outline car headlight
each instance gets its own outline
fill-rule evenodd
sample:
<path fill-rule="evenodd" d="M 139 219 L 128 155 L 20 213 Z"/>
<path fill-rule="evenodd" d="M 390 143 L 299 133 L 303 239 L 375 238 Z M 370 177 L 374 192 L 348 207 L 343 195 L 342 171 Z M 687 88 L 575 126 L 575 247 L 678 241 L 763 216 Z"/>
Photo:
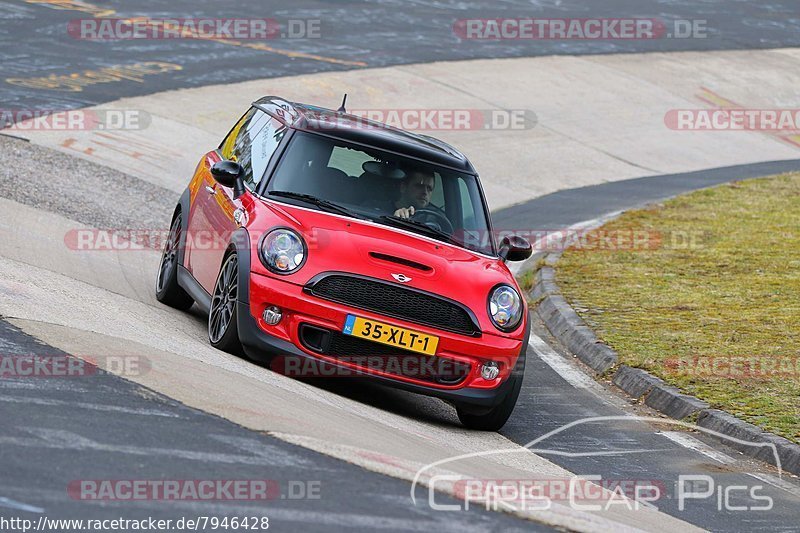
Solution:
<path fill-rule="evenodd" d="M 496 327 L 502 331 L 506 332 L 514 330 L 519 324 L 521 320 L 523 311 L 523 305 L 520 297 L 516 290 L 510 286 L 506 285 L 500 285 L 493 289 L 490 295 L 488 303 L 488 310 L 490 318 Z"/>
<path fill-rule="evenodd" d="M 290 274 L 300 269 L 306 260 L 307 250 L 304 240 L 298 234 L 291 230 L 283 228 L 278 228 L 267 233 L 262 240 L 260 248 L 260 258 L 265 267 L 276 274 Z"/>

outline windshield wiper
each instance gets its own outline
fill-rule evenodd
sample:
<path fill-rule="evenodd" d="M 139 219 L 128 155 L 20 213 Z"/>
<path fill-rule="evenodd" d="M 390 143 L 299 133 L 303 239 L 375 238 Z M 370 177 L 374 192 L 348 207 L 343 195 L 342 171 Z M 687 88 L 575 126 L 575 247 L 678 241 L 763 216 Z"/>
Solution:
<path fill-rule="evenodd" d="M 391 215 L 385 215 L 378 218 L 379 221 L 383 221 L 391 225 L 412 231 L 423 233 L 430 237 L 463 247 L 464 244 L 449 234 L 420 222 Z"/>
<path fill-rule="evenodd" d="M 307 202 L 329 211 L 359 219 L 365 220 L 367 218 L 333 202 L 319 198 L 315 196 L 307 194 L 288 191 L 269 191 L 267 194 L 271 196 L 275 196 L 295 199 Z"/>

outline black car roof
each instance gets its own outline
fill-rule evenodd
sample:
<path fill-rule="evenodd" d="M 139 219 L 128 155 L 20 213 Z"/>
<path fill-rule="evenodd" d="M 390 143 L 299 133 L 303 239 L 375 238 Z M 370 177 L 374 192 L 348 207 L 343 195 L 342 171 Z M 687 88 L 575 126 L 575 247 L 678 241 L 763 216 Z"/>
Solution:
<path fill-rule="evenodd" d="M 275 96 L 266 96 L 253 103 L 254 106 L 278 118 L 294 129 L 325 135 L 346 141 L 408 156 L 472 174 L 476 173 L 475 169 L 463 154 L 447 143 L 429 136 L 410 132 L 348 113 L 344 113 L 325 108 L 288 101 Z"/>

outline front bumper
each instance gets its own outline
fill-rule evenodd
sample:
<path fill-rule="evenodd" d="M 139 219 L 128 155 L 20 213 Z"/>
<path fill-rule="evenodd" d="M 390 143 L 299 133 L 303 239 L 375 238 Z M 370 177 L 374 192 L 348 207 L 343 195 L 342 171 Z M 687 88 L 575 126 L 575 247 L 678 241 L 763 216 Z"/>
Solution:
<path fill-rule="evenodd" d="M 274 277 L 251 274 L 249 278 L 249 303 L 239 302 L 237 323 L 242 344 L 248 349 L 271 357 L 281 356 L 303 360 L 313 360 L 315 365 L 325 365 L 332 369 L 347 367 L 348 375 L 367 377 L 390 386 L 459 403 L 485 407 L 491 407 L 500 403 L 511 388 L 509 377 L 514 369 L 518 372 L 524 361 L 530 325 L 528 320 L 524 339 L 514 339 L 499 335 L 484 334 L 476 338 L 419 326 L 311 296 L 303 292 L 302 287 Z M 424 381 L 403 375 L 383 373 L 372 368 L 360 368 L 305 348 L 299 337 L 299 327 L 303 324 L 340 332 L 349 313 L 438 336 L 440 340 L 437 356 L 471 366 L 464 380 L 454 386 Z M 489 382 L 480 377 L 480 364 L 487 360 L 497 361 L 501 366 L 500 378 Z M 270 326 L 261 319 L 264 309 L 272 305 L 281 307 L 284 317 L 278 325 Z"/>

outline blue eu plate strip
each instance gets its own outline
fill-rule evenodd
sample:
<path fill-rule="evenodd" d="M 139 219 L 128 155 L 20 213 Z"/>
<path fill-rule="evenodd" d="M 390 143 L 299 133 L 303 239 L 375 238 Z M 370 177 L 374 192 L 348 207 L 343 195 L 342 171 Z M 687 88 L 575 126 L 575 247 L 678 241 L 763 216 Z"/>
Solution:
<path fill-rule="evenodd" d="M 348 335 L 352 335 L 352 333 L 354 325 L 356 318 L 354 315 L 348 315 L 344 326 L 343 333 Z"/>

